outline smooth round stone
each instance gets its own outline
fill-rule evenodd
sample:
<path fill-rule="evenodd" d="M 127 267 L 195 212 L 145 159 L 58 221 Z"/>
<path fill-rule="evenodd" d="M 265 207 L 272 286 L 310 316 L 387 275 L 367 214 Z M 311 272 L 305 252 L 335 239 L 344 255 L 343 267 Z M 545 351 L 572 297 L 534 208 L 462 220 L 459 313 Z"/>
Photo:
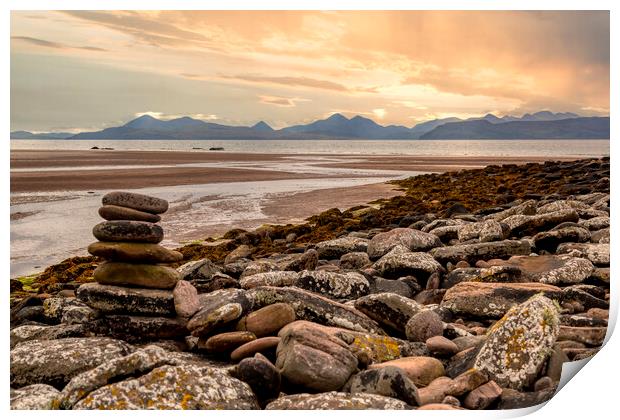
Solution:
<path fill-rule="evenodd" d="M 93 255 L 109 260 L 122 262 L 145 263 L 172 263 L 181 261 L 183 258 L 183 254 L 177 251 L 168 249 L 156 244 L 128 242 L 95 242 L 88 246 L 88 252 Z"/>
<path fill-rule="evenodd" d="M 433 311 L 427 310 L 414 314 L 407 323 L 405 328 L 406 336 L 409 341 L 420 342 L 424 342 L 429 338 L 443 334 L 443 323 L 440 316 Z"/>
<path fill-rule="evenodd" d="M 426 345 L 431 354 L 434 354 L 445 357 L 454 355 L 454 354 L 458 353 L 459 349 L 455 343 L 448 339 L 442 336 L 437 335 L 426 340 Z"/>
<path fill-rule="evenodd" d="M 99 215 L 103 218 L 110 221 L 115 220 L 133 220 L 151 222 L 155 223 L 160 221 L 161 217 L 158 215 L 140 211 L 126 207 L 111 205 L 105 205 L 100 207 L 98 211 Z"/>
<path fill-rule="evenodd" d="M 95 270 L 93 274 L 94 280 L 101 284 L 125 286 L 134 286 L 147 288 L 168 289 L 173 289 L 180 279 L 180 274 L 174 269 L 166 266 L 143 264 L 133 264 L 118 262 L 103 262 Z"/>
<path fill-rule="evenodd" d="M 207 351 L 215 353 L 223 353 L 232 351 L 240 346 L 256 339 L 256 337 L 253 333 L 246 331 L 236 331 L 234 332 L 229 332 L 215 335 L 207 339 L 200 339 L 198 342 L 198 348 L 207 350 Z"/>
<path fill-rule="evenodd" d="M 266 358 L 259 353 L 255 357 L 243 359 L 235 368 L 233 375 L 244 382 L 249 384 L 258 399 L 262 401 L 277 397 L 280 393 L 281 379 L 280 371 Z"/>
<path fill-rule="evenodd" d="M 282 327 L 296 320 L 295 310 L 289 305 L 285 303 L 276 303 L 262 308 L 247 315 L 238 325 L 239 329 L 243 329 L 254 333 L 257 337 L 261 337 L 276 334 Z"/>
<path fill-rule="evenodd" d="M 154 214 L 160 214 L 166 212 L 168 209 L 168 202 L 162 199 L 150 196 L 134 193 L 118 191 L 114 191 L 103 196 L 102 201 L 102 205 L 112 205 L 131 208 L 137 210 Z"/>
<path fill-rule="evenodd" d="M 238 361 L 248 357 L 253 357 L 257 353 L 262 353 L 266 351 L 277 347 L 280 341 L 280 337 L 262 337 L 242 345 L 236 349 L 231 353 L 231 360 Z"/>
<path fill-rule="evenodd" d="M 243 307 L 238 303 L 229 303 L 215 309 L 207 307 L 202 309 L 193 316 L 188 323 L 187 327 L 195 337 L 201 337 L 208 336 L 210 332 L 240 318 L 243 313 Z"/>
<path fill-rule="evenodd" d="M 163 240 L 164 234 L 162 227 L 158 225 L 149 222 L 135 221 L 123 221 L 110 221 L 102 222 L 94 226 L 93 230 L 93 234 L 99 241 L 126 242 L 135 242 L 158 243 Z"/>

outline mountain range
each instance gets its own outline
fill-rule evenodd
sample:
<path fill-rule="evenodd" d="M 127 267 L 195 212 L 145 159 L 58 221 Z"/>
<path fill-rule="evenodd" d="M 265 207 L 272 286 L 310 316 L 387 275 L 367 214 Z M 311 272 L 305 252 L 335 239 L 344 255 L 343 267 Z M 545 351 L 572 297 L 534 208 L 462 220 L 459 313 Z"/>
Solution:
<path fill-rule="evenodd" d="M 382 126 L 370 119 L 358 115 L 350 119 L 337 113 L 327 118 L 303 125 L 297 125 L 275 130 L 263 121 L 251 126 L 231 126 L 208 122 L 188 117 L 183 117 L 170 120 L 160 120 L 148 115 L 143 115 L 119 127 L 111 127 L 100 131 L 75 134 L 69 133 L 40 133 L 36 134 L 25 131 L 11 131 L 11 139 L 107 139 L 111 140 L 134 139 L 206 140 L 243 139 L 443 139 L 610 139 L 610 117 L 584 117 L 571 113 L 555 113 L 548 111 L 542 111 L 520 117 L 508 116 L 498 117 L 490 113 L 483 117 L 464 120 L 453 117 L 422 122 L 412 127 L 397 125 Z"/>

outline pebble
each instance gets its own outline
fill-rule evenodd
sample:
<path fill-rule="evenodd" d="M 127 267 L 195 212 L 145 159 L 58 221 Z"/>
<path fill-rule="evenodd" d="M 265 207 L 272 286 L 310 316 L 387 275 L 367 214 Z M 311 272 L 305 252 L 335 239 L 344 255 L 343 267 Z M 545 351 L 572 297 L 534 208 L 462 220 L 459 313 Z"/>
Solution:
<path fill-rule="evenodd" d="M 237 328 L 252 332 L 258 337 L 262 337 L 276 334 L 282 327 L 296 320 L 295 310 L 289 304 L 283 303 L 277 303 L 275 304 L 266 306 L 249 314 L 238 324 Z"/>
<path fill-rule="evenodd" d="M 443 322 L 438 314 L 433 311 L 425 310 L 417 313 L 410 318 L 405 327 L 405 331 L 408 341 L 424 342 L 431 337 L 440 336 L 443 334 Z"/>
<path fill-rule="evenodd" d="M 111 205 L 123 207 L 126 207 L 140 211 L 155 214 L 160 214 L 166 212 L 168 209 L 168 202 L 162 199 L 136 193 L 117 191 L 116 191 L 105 194 L 102 198 L 102 203 L 105 205 Z"/>
<path fill-rule="evenodd" d="M 105 205 L 100 207 L 98 211 L 99 215 L 106 220 L 110 221 L 117 220 L 127 220 L 142 221 L 156 223 L 161 220 L 161 216 L 154 214 L 137 210 L 131 208 L 112 205 Z"/>
<path fill-rule="evenodd" d="M 253 333 L 246 331 L 233 331 L 214 335 L 206 339 L 201 338 L 198 342 L 198 348 L 207 350 L 207 351 L 215 353 L 228 353 L 242 345 L 252 341 L 256 339 L 256 337 Z"/>
<path fill-rule="evenodd" d="M 253 357 L 257 353 L 264 353 L 273 350 L 277 347 L 280 342 L 280 337 L 261 337 L 249 342 L 242 345 L 235 349 L 231 354 L 231 360 L 238 361 L 247 357 Z"/>

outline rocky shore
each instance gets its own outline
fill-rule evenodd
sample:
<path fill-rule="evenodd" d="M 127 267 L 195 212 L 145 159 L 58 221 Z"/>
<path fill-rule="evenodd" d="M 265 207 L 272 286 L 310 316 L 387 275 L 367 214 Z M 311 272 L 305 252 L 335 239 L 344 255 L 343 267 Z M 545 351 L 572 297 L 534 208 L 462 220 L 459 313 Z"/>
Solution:
<path fill-rule="evenodd" d="M 564 362 L 592 357 L 602 345 L 607 329 L 609 302 L 609 159 L 536 164 L 489 166 L 483 169 L 424 175 L 397 182 L 406 194 L 344 211 L 330 209 L 299 225 L 263 226 L 253 231 L 234 229 L 221 238 L 212 238 L 172 251 L 157 245 L 164 236 L 157 223 L 168 204 L 155 198 L 122 193 L 107 194 L 99 213 L 105 220 L 92 231 L 99 241 L 88 247 L 93 257 L 76 257 L 50 267 L 33 279 L 11 279 L 11 408 L 16 409 L 506 409 L 534 406 L 554 396 Z"/>

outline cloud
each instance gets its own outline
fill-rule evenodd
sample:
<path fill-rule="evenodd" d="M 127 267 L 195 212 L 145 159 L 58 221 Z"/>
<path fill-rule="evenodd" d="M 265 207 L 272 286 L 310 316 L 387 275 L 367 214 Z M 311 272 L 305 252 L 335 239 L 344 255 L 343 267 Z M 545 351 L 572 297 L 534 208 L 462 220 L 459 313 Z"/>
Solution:
<path fill-rule="evenodd" d="M 290 98 L 277 96 L 265 95 L 259 95 L 259 102 L 265 104 L 273 105 L 283 107 L 295 107 L 298 102 L 305 102 L 310 100 L 301 98 Z"/>
<path fill-rule="evenodd" d="M 217 115 L 213 114 L 193 113 L 195 114 L 168 114 L 163 112 L 155 111 L 144 111 L 135 113 L 134 116 L 136 118 L 146 115 L 150 116 L 157 119 L 164 120 L 170 120 L 184 117 L 188 117 L 199 120 L 208 121 L 218 120 L 219 118 Z"/>
<path fill-rule="evenodd" d="M 307 87 L 344 92 L 348 91 L 347 87 L 341 84 L 325 80 L 320 80 L 307 77 L 274 76 L 242 74 L 243 75 L 220 75 L 221 78 L 256 83 L 264 83 L 289 86 L 294 87 Z"/>
<path fill-rule="evenodd" d="M 24 36 L 11 36 L 11 39 L 22 41 L 37 46 L 58 49 L 78 49 L 83 50 L 103 52 L 108 50 L 99 47 L 87 46 L 72 46 L 56 42 L 49 41 L 42 39 L 32 37 Z"/>

